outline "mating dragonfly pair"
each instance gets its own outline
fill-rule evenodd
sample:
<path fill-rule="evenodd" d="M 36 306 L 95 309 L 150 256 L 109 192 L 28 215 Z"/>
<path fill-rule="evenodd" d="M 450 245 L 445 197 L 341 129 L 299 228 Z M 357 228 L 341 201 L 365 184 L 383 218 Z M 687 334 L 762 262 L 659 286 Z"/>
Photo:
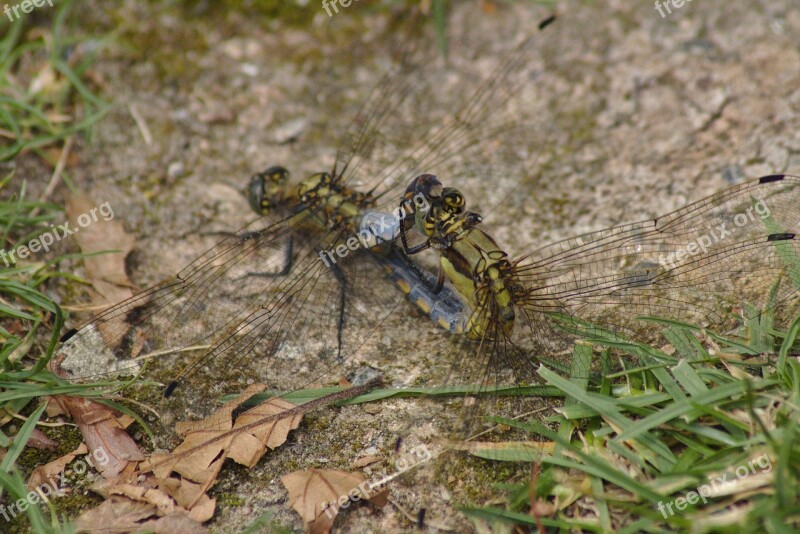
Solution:
<path fill-rule="evenodd" d="M 464 194 L 440 181 L 461 183 L 484 169 L 472 159 L 495 151 L 498 142 L 524 130 L 517 120 L 515 101 L 531 81 L 530 73 L 521 75 L 535 46 L 531 37 L 518 46 L 474 90 L 459 86 L 448 89 L 466 97 L 440 113 L 423 113 L 426 95 L 446 83 L 408 58 L 378 84 L 353 121 L 331 171 L 316 174 L 293 186 L 284 167 L 273 167 L 253 177 L 248 189 L 250 205 L 264 216 L 205 252 L 175 277 L 114 306 L 63 338 L 59 358 L 76 379 L 135 369 L 144 356 L 166 356 L 189 351 L 197 353 L 167 388 L 168 395 L 200 371 L 221 382 L 266 375 L 283 390 L 303 387 L 376 349 L 374 334 L 403 301 L 402 292 L 454 336 L 466 337 L 467 355 L 452 349 L 454 379 L 488 386 L 538 383 L 539 355 L 560 355 L 576 335 L 591 333 L 593 326 L 634 339 L 652 341 L 658 334 L 658 326 L 639 317 L 660 317 L 729 331 L 768 306 L 779 307 L 781 318 L 791 318 L 798 310 L 800 279 L 800 241 L 794 233 L 800 224 L 800 177 L 775 175 L 744 183 L 658 218 L 581 235 L 514 258 L 491 237 L 479 214 L 467 210 Z M 491 170 L 507 176 L 524 176 L 526 158 L 505 159 Z M 432 253 L 438 257 L 438 276 L 415 259 Z M 396 284 L 384 283 L 379 276 L 386 275 Z"/>

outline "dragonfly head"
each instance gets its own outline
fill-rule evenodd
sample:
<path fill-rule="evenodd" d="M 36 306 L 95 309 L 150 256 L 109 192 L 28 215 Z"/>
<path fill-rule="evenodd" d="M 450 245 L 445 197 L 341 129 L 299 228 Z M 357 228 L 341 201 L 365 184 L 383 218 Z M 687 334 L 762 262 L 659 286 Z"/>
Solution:
<path fill-rule="evenodd" d="M 423 174 L 414 178 L 405 191 L 400 208 L 413 217 L 407 218 L 403 217 L 403 224 L 406 230 L 411 228 L 417 218 L 425 216 L 434 202 L 438 202 L 442 194 L 443 186 L 436 176 L 429 174 Z"/>
<path fill-rule="evenodd" d="M 287 184 L 290 175 L 288 170 L 280 166 L 273 166 L 262 172 L 254 175 L 251 179 L 246 191 L 247 198 L 251 208 L 258 213 L 262 215 L 266 215 L 272 211 L 283 199 Z"/>
<path fill-rule="evenodd" d="M 436 176 L 431 174 L 423 174 L 414 178 L 405 191 L 404 199 L 408 201 L 412 200 L 414 196 L 421 195 L 430 201 L 442 196 L 443 186 Z"/>

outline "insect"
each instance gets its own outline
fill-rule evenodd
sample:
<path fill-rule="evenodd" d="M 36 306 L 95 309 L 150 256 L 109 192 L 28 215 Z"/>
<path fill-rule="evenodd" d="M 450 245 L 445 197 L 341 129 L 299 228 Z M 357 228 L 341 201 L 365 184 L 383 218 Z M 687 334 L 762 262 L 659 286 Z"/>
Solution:
<path fill-rule="evenodd" d="M 137 370 L 144 359 L 151 360 L 152 376 L 162 376 L 176 367 L 166 356 L 194 354 L 165 390 L 170 396 L 181 383 L 193 383 L 199 371 L 217 387 L 257 377 L 265 381 L 279 381 L 282 389 L 301 388 L 340 368 L 342 364 L 369 352 L 372 334 L 402 302 L 402 294 L 382 279 L 387 274 L 448 329 L 461 304 L 456 298 L 443 299 L 426 297 L 426 275 L 391 245 L 405 212 L 393 210 L 409 178 L 423 169 L 465 175 L 466 164 L 473 155 L 491 150 L 502 136 L 512 136 L 521 125 L 513 101 L 531 79 L 525 66 L 536 49 L 536 37 L 529 37 L 507 54 L 498 67 L 479 79 L 466 77 L 452 90 L 458 95 L 450 109 L 434 110 L 429 114 L 413 113 L 442 82 L 437 70 L 424 67 L 430 58 L 411 54 L 378 83 L 343 136 L 335 162 L 330 171 L 315 173 L 294 186 L 285 168 L 274 166 L 252 178 L 247 191 L 250 206 L 264 215 L 204 253 L 174 277 L 119 304 L 64 335 L 58 354 L 59 365 L 77 379 Z M 386 216 L 398 219 L 384 225 Z M 424 212 L 422 204 L 412 208 Z"/>
<path fill-rule="evenodd" d="M 513 259 L 482 227 L 480 215 L 466 210 L 466 200 L 458 189 L 444 186 L 435 175 L 424 174 L 412 179 L 405 196 L 423 195 L 431 208 L 404 221 L 400 235 L 405 252 L 412 256 L 430 248 L 439 255 L 440 267 L 437 290 L 448 280 L 467 304 L 461 323 L 465 336 L 477 342 L 469 359 L 498 372 L 488 378 L 497 384 L 505 379 L 509 385 L 538 383 L 539 355 L 556 353 L 560 343 L 570 345 L 572 333 L 590 336 L 599 328 L 628 339 L 653 341 L 660 330 L 657 323 L 638 320 L 641 316 L 662 318 L 728 331 L 772 308 L 784 322 L 796 316 L 800 302 L 800 238 L 795 232 L 800 225 L 800 176 L 772 175 L 738 185 L 660 217 L 586 234 L 552 244 L 537 251 Z M 425 237 L 422 243 L 411 246 L 409 234 L 412 227 Z M 578 370 L 588 378 L 591 369 Z"/>

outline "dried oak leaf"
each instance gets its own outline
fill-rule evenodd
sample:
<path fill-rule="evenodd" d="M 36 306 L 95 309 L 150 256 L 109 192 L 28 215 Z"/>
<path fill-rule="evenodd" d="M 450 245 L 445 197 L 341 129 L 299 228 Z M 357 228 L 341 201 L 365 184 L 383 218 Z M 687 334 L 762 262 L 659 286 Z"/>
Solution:
<path fill-rule="evenodd" d="M 74 460 L 76 456 L 88 453 L 87 444 L 81 443 L 77 449 L 46 464 L 38 466 L 32 472 L 27 482 L 27 487 L 32 490 L 50 482 L 53 479 L 58 478 L 68 464 Z"/>
<path fill-rule="evenodd" d="M 349 506 L 351 491 L 358 488 L 367 478 L 361 473 L 336 470 L 311 469 L 293 472 L 280 477 L 289 494 L 288 503 L 298 512 L 305 523 L 309 532 L 328 532 L 339 509 L 339 505 L 331 505 L 331 503 L 340 503 L 342 499 Z M 364 498 L 362 492 L 358 489 L 358 499 Z"/>
<path fill-rule="evenodd" d="M 210 520 L 215 510 L 216 500 L 208 496 L 204 491 L 204 486 L 182 478 L 170 477 L 166 479 L 156 479 L 158 488 L 174 499 L 176 503 L 188 511 L 189 517 L 196 521 L 201 523 Z"/>
<path fill-rule="evenodd" d="M 196 521 L 192 520 L 186 512 L 178 510 L 162 517 L 158 516 L 155 506 L 147 502 L 139 502 L 120 496 L 112 496 L 99 506 L 83 513 L 75 523 L 76 532 L 130 532 L 134 533 L 145 532 L 172 534 L 205 533 L 209 531 Z"/>
<path fill-rule="evenodd" d="M 125 258 L 133 248 L 135 241 L 133 236 L 125 232 L 123 224 L 112 219 L 113 215 L 108 204 L 98 205 L 86 196 L 79 195 L 68 198 L 66 205 L 66 211 L 73 236 L 83 253 L 89 254 L 114 250 L 120 252 L 98 254 L 84 259 L 87 278 L 91 282 L 95 292 L 92 296 L 93 305 L 112 305 L 132 296 L 134 287 L 126 275 L 124 262 Z"/>
<path fill-rule="evenodd" d="M 199 421 L 178 423 L 175 431 L 184 436 L 184 440 L 172 453 L 165 455 L 154 455 L 140 467 L 142 471 L 152 471 L 159 479 L 165 479 L 174 471 L 189 480 L 204 485 L 206 489 L 213 483 L 226 457 L 248 467 L 255 465 L 268 447 L 273 449 L 285 442 L 289 432 L 299 426 L 303 414 L 295 413 L 284 418 L 277 416 L 295 406 L 281 399 L 272 398 L 244 412 L 233 423 L 233 412 L 248 399 L 264 389 L 265 385 L 255 385 L 247 388 L 240 397 L 227 403 L 209 417 Z"/>
<path fill-rule="evenodd" d="M 161 517 L 165 517 L 178 512 L 186 513 L 190 519 L 199 523 L 207 521 L 213 516 L 216 502 L 204 493 L 202 487 L 187 480 L 171 477 L 165 480 L 161 480 L 152 475 L 142 475 L 137 477 L 121 476 L 111 480 L 104 480 L 96 483 L 90 488 L 96 493 L 107 499 L 114 497 L 125 497 L 131 500 L 151 505 L 154 513 Z"/>
<path fill-rule="evenodd" d="M 134 441 L 123 428 L 127 425 L 127 420 L 109 407 L 88 399 L 61 395 L 50 397 L 63 413 L 67 413 L 76 422 L 93 457 L 93 464 L 104 478 L 114 478 L 120 473 L 132 462 L 140 462 L 145 458 Z M 98 460 L 102 458 L 106 458 L 105 463 Z"/>

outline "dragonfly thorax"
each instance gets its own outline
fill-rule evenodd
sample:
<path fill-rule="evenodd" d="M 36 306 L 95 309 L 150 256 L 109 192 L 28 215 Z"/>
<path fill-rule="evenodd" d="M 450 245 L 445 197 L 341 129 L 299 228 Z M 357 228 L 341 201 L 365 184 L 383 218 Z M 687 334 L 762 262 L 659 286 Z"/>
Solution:
<path fill-rule="evenodd" d="M 329 228 L 337 228 L 343 225 L 346 232 L 356 232 L 364 211 L 374 207 L 375 203 L 374 198 L 369 194 L 353 190 L 343 185 L 341 180 L 327 172 L 316 173 L 303 180 L 296 186 L 292 187 L 288 185 L 290 174 L 283 166 L 273 166 L 263 172 L 255 174 L 251 179 L 246 190 L 248 201 L 252 209 L 262 215 L 280 212 L 284 215 L 312 212 L 316 215 L 315 220 L 322 223 Z"/>
<path fill-rule="evenodd" d="M 515 317 L 513 288 L 517 287 L 512 266 L 507 255 L 488 234 L 478 227 L 483 218 L 479 214 L 465 211 L 466 202 L 462 193 L 456 188 L 443 186 L 434 175 L 421 175 L 414 179 L 407 189 L 405 197 L 422 194 L 431 206 L 426 213 L 416 211 L 414 220 L 417 230 L 426 236 L 431 247 L 439 251 L 441 268 L 447 278 L 470 305 L 472 313 L 466 328 L 468 337 L 475 339 L 511 334 Z"/>
<path fill-rule="evenodd" d="M 339 227 L 344 224 L 349 231 L 355 231 L 365 210 L 374 207 L 375 202 L 372 196 L 363 192 L 355 191 L 345 186 L 328 172 L 322 172 L 310 176 L 299 184 L 296 191 L 299 202 L 305 207 L 313 211 L 324 220 L 329 228 Z"/>

